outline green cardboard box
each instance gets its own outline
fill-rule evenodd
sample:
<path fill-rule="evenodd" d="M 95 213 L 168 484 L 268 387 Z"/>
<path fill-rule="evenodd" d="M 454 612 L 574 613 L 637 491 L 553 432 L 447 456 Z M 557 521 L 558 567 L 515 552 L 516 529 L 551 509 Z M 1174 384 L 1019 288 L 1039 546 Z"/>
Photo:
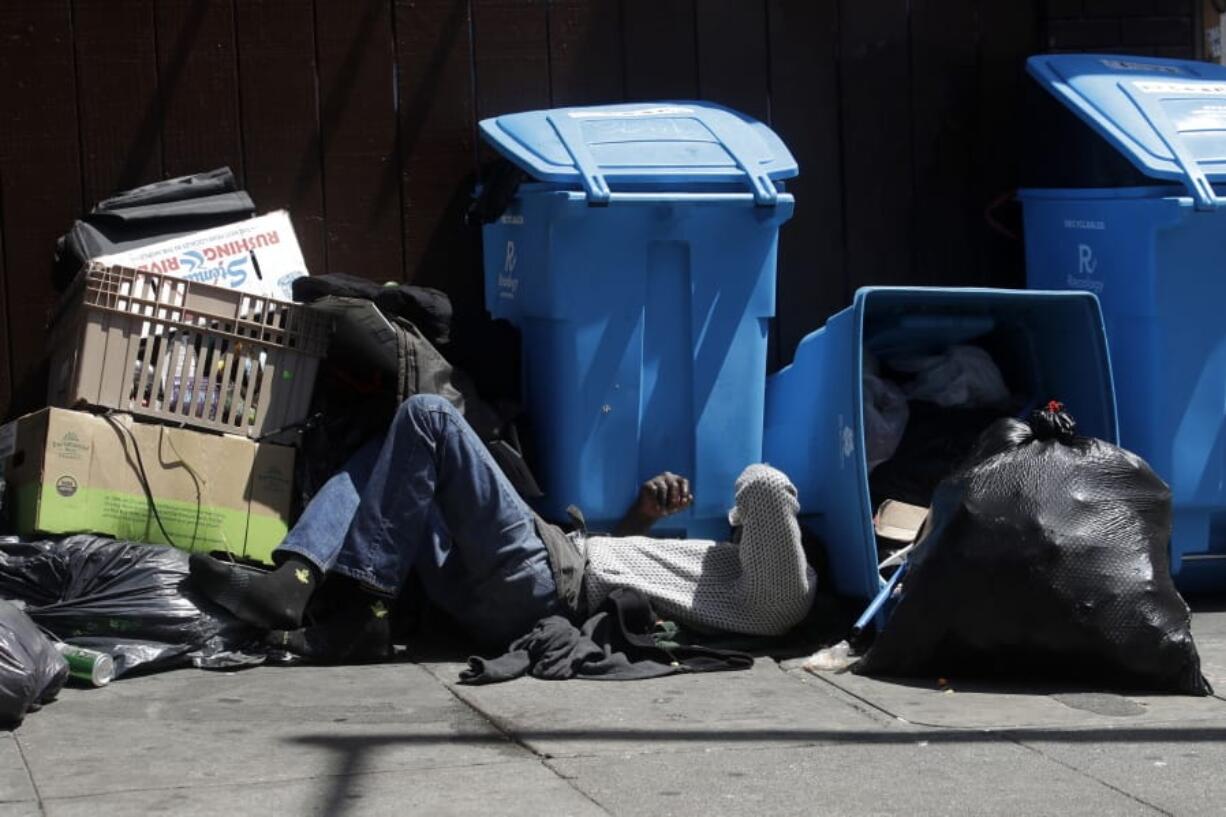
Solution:
<path fill-rule="evenodd" d="M 0 451 L 18 533 L 24 536 L 91 532 L 134 541 L 169 544 L 196 552 L 222 552 L 266 563 L 288 530 L 294 458 L 294 449 L 233 436 L 137 422 L 127 415 L 102 416 L 51 407 L 23 417 L 0 429 Z M 146 484 L 161 523 L 151 510 Z"/>

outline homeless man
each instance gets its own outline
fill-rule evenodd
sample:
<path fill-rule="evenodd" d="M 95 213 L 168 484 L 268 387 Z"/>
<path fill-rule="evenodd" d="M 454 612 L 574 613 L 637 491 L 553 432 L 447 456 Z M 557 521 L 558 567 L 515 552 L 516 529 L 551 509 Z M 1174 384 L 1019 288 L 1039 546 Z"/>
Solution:
<path fill-rule="evenodd" d="M 739 530 L 739 543 L 653 539 L 644 535 L 655 521 L 692 503 L 687 480 L 668 473 L 647 482 L 616 532 L 623 536 L 568 534 L 538 518 L 516 493 L 474 431 L 448 401 L 433 395 L 415 395 L 399 407 L 384 439 L 372 440 L 320 489 L 274 555 L 277 569 L 261 574 L 205 556 L 192 555 L 191 579 L 204 593 L 242 619 L 269 632 L 270 643 L 311 659 L 342 660 L 377 657 L 389 651 L 385 599 L 395 598 L 412 570 L 429 599 L 479 642 L 499 648 L 527 632 L 543 617 L 561 613 L 575 620 L 596 609 L 614 587 L 639 589 L 660 615 L 699 629 L 758 635 L 780 635 L 807 615 L 817 583 L 802 551 L 795 486 L 780 472 L 765 465 L 751 465 L 738 477 L 730 523 Z M 347 577 L 366 596 L 360 617 L 339 625 L 302 628 L 303 610 L 325 575 L 329 573 Z"/>

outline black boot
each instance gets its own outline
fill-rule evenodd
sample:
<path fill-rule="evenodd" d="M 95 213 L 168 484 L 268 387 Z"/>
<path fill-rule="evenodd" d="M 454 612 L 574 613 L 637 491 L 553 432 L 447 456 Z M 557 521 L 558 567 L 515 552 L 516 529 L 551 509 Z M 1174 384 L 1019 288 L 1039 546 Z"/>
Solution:
<path fill-rule="evenodd" d="M 389 611 L 383 600 L 368 598 L 321 623 L 295 630 L 275 630 L 266 635 L 265 644 L 318 663 L 358 663 L 385 659 L 391 655 L 390 621 Z"/>
<path fill-rule="evenodd" d="M 261 629 L 293 629 L 300 626 L 304 609 L 320 583 L 319 571 L 313 564 L 292 554 L 274 571 L 263 573 L 200 554 L 192 554 L 189 560 L 191 583 L 203 594 L 242 620 Z"/>

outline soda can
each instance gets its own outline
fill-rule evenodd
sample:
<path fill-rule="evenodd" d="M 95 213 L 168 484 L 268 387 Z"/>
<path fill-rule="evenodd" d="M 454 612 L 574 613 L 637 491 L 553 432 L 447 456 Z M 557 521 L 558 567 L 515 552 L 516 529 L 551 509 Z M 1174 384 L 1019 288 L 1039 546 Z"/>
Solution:
<path fill-rule="evenodd" d="M 95 687 L 104 686 L 114 679 L 115 669 L 113 658 L 109 654 L 57 641 L 56 646 L 68 663 L 70 676 L 88 683 Z"/>

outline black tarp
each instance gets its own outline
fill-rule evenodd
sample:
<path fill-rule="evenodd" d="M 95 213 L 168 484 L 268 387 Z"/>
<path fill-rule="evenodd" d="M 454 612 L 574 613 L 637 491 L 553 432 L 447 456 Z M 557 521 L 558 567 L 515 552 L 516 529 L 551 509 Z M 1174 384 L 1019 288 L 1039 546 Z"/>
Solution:
<path fill-rule="evenodd" d="M 210 171 L 169 179 L 118 193 L 97 203 L 88 214 L 74 223 L 67 233 L 56 241 L 53 282 L 57 290 L 66 290 L 85 262 L 93 258 L 128 250 L 249 218 L 255 213 L 255 206 L 248 194 L 240 190 L 231 169 L 224 167 Z"/>

